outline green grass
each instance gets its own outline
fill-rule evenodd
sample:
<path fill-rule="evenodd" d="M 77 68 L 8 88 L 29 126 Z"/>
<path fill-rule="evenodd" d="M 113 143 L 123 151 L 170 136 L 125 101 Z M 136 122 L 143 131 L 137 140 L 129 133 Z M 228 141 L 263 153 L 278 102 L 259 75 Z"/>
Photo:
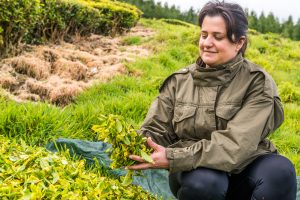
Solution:
<path fill-rule="evenodd" d="M 138 36 L 128 36 L 130 37 L 126 37 L 123 39 L 123 43 L 127 45 L 137 45 L 141 44 L 142 40 L 142 38 Z"/>
<path fill-rule="evenodd" d="M 156 35 L 144 41 L 137 37 L 130 37 L 126 39 L 128 44 L 137 45 L 142 43 L 153 51 L 153 54 L 145 58 L 140 58 L 132 63 L 126 63 L 129 73 L 125 75 L 116 77 L 107 83 L 102 83 L 95 85 L 78 96 L 74 103 L 64 108 L 50 106 L 45 103 L 17 103 L 1 98 L 0 127 L 1 134 L 14 138 L 25 140 L 27 144 L 40 146 L 60 137 L 77 138 L 81 139 L 94 140 L 95 136 L 91 129 L 92 125 L 98 123 L 98 115 L 103 114 L 115 114 L 122 115 L 126 120 L 137 128 L 140 126 L 152 101 L 158 93 L 158 89 L 166 77 L 175 71 L 194 62 L 198 55 L 198 48 L 199 28 L 192 25 L 190 27 L 165 23 L 161 20 L 149 20 L 144 19 L 140 21 L 144 26 L 155 29 Z M 297 89 L 300 85 L 300 43 L 285 39 L 275 34 L 265 35 L 255 33 L 250 36 L 250 42 L 246 55 L 248 59 L 262 66 L 271 74 L 278 85 L 289 82 Z M 291 159 L 296 168 L 298 176 L 300 173 L 300 139 L 300 127 L 299 123 L 300 113 L 299 99 L 291 102 L 285 102 L 285 123 L 274 133 L 270 137 L 281 153 Z M 138 76 L 132 75 L 138 72 Z"/>
<path fill-rule="evenodd" d="M 300 115 L 300 106 L 294 103 L 286 103 L 284 108 L 285 112 L 285 120 L 283 124 L 275 133 L 271 135 L 270 139 L 274 142 L 278 149 L 281 154 L 287 157 L 292 161 L 296 168 L 298 176 L 300 173 L 300 150 L 299 146 L 300 140 L 300 123 L 299 119 Z"/>

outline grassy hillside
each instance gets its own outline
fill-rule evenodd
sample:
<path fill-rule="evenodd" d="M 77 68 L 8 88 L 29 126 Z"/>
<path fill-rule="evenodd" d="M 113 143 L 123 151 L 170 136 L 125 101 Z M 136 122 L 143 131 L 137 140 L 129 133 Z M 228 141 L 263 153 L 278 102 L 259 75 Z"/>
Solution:
<path fill-rule="evenodd" d="M 164 79 L 173 72 L 185 66 L 194 62 L 198 55 L 198 48 L 199 28 L 195 26 L 169 24 L 161 20 L 151 20 L 141 19 L 141 24 L 156 31 L 156 35 L 147 40 L 138 37 L 126 38 L 127 43 L 147 45 L 152 51 L 152 55 L 145 58 L 139 58 L 135 62 L 126 64 L 129 74 L 116 77 L 108 82 L 95 85 L 78 96 L 75 102 L 63 108 L 41 103 L 16 103 L 7 99 L 3 94 L 0 100 L 0 133 L 6 137 L 18 140 L 22 139 L 33 148 L 37 146 L 44 146 L 47 142 L 63 137 L 95 140 L 95 134 L 91 131 L 92 124 L 98 124 L 98 115 L 116 114 L 121 115 L 138 129 L 142 122 L 152 101 L 158 93 L 158 88 Z M 273 34 L 260 34 L 254 31 L 250 31 L 250 43 L 246 57 L 265 68 L 273 77 L 278 85 L 284 101 L 285 123 L 274 133 L 270 137 L 278 148 L 280 153 L 291 159 L 296 168 L 298 176 L 300 173 L 300 104 L 300 43 L 289 40 Z"/>

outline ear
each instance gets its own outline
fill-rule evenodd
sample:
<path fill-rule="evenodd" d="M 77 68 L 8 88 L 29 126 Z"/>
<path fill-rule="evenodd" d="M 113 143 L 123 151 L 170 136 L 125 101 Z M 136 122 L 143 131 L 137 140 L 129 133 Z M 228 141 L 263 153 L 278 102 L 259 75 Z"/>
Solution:
<path fill-rule="evenodd" d="M 238 40 L 236 44 L 237 44 L 237 51 L 239 51 L 242 47 L 244 44 L 246 40 L 246 37 L 245 36 L 241 36 L 239 40 Z"/>

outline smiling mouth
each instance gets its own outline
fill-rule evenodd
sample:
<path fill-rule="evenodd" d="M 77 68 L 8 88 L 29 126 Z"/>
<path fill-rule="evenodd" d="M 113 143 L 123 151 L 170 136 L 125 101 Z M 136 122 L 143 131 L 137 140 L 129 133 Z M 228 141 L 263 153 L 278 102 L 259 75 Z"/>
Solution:
<path fill-rule="evenodd" d="M 203 51 L 203 53 L 216 53 L 218 52 L 208 51 Z"/>

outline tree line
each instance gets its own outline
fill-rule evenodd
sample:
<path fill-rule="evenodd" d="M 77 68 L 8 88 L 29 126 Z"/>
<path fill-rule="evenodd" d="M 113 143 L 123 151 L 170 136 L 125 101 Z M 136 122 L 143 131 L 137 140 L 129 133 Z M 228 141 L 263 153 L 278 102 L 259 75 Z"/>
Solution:
<path fill-rule="evenodd" d="M 271 12 L 266 16 L 263 11 L 258 17 L 257 12 L 253 11 L 249 12 L 247 8 L 245 11 L 247 15 L 249 23 L 249 28 L 254 29 L 262 33 L 268 33 L 268 32 L 281 34 L 283 36 L 289 38 L 293 40 L 300 40 L 300 18 L 294 25 L 292 16 L 289 16 L 287 20 L 281 23 L 278 18 Z M 181 12 L 179 7 L 174 6 L 176 5 L 169 6 L 167 2 L 163 4 L 160 2 L 155 3 L 155 0 L 119 0 L 128 3 L 135 5 L 144 12 L 143 17 L 148 18 L 158 18 L 156 19 L 165 18 L 177 19 L 191 23 L 196 24 L 198 23 L 198 18 L 197 13 L 199 12 L 191 7 L 188 11 Z"/>
<path fill-rule="evenodd" d="M 118 0 L 137 6 L 144 13 L 142 17 L 149 18 L 154 18 L 159 19 L 163 18 L 170 19 L 176 19 L 195 24 L 197 24 L 198 17 L 197 15 L 197 11 L 191 7 L 188 11 L 182 12 L 181 13 L 180 8 L 175 6 L 176 5 L 169 6 L 167 2 L 163 4 L 160 2 L 155 3 L 155 1 L 153 0 Z"/>
<path fill-rule="evenodd" d="M 248 10 L 246 10 L 247 18 L 248 16 L 249 28 L 250 28 L 254 29 L 262 33 L 268 33 L 268 32 L 281 34 L 282 36 L 293 39 L 294 40 L 300 40 L 300 20 L 299 18 L 296 24 L 294 24 L 292 16 L 290 15 L 287 20 L 281 23 L 280 22 L 278 18 L 274 16 L 275 15 L 271 12 L 266 16 L 263 11 L 258 17 L 257 15 L 254 11 L 248 12 Z"/>

